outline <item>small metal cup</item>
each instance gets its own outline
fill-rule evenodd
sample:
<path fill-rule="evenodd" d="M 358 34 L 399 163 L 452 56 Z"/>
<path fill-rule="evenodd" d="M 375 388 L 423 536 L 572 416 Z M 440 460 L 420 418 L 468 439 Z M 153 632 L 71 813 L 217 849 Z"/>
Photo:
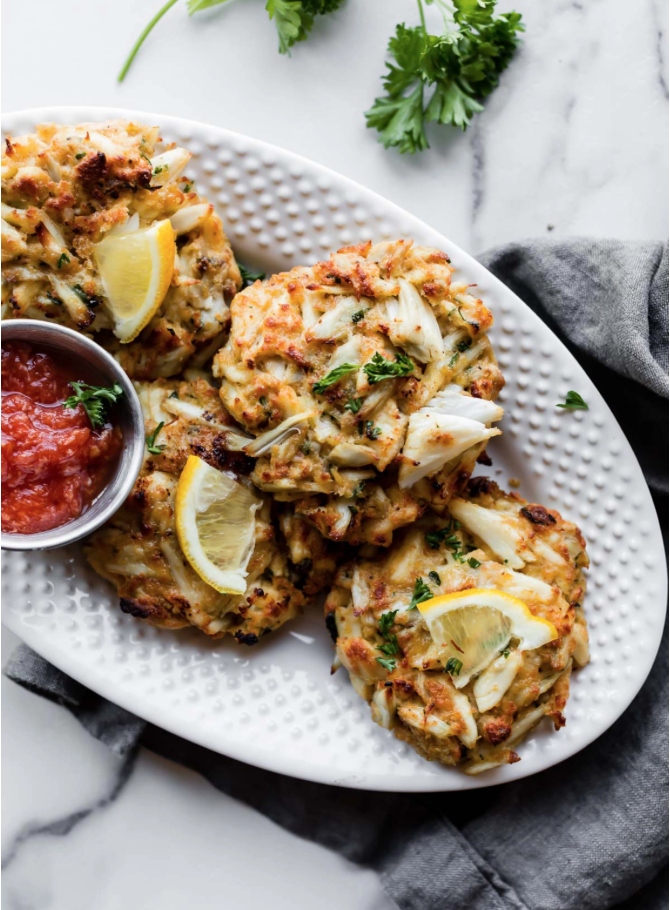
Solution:
<path fill-rule="evenodd" d="M 57 528 L 32 534 L 1 533 L 1 549 L 14 550 L 41 550 L 64 546 L 89 535 L 114 514 L 128 496 L 139 473 L 143 459 L 145 440 L 144 418 L 140 402 L 132 383 L 116 361 L 104 349 L 84 335 L 56 324 L 41 321 L 16 319 L 2 321 L 2 341 L 22 341 L 33 344 L 39 349 L 50 352 L 73 363 L 82 365 L 82 377 L 100 386 L 109 386 L 116 382 L 123 388 L 124 394 L 115 407 L 115 421 L 121 430 L 123 441 L 116 468 L 108 483 L 89 507 L 77 518 Z"/>

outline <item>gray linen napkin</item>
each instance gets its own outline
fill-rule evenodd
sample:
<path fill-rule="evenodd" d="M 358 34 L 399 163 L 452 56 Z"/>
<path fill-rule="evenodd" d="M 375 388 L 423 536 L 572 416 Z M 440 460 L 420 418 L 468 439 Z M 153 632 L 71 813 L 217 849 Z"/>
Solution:
<path fill-rule="evenodd" d="M 21 645 L 5 671 L 10 679 L 69 708 L 90 732 L 131 763 L 139 743 L 201 773 L 218 789 L 242 800 L 291 831 L 378 870 L 386 890 L 402 910 L 625 910 L 660 910 L 667 905 L 667 640 L 644 687 L 622 718 L 596 742 L 564 763 L 529 779 L 489 789 L 455 794 L 404 795 L 361 792 L 294 780 L 214 754 L 151 725 L 85 689 Z M 624 243 L 584 239 L 560 242 L 536 241 L 499 248 L 482 256 L 481 261 L 522 297 L 568 345 L 588 371 L 619 420 L 640 459 L 665 529 L 667 513 L 668 249 L 660 243 Z"/>

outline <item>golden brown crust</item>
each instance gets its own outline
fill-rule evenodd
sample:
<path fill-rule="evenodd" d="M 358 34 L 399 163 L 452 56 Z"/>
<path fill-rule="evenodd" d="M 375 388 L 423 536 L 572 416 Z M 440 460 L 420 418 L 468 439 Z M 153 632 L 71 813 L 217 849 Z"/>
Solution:
<path fill-rule="evenodd" d="M 504 383 L 485 333 L 493 322 L 490 311 L 466 287 L 452 285 L 452 268 L 444 252 L 401 241 L 345 247 L 311 268 L 299 267 L 239 292 L 231 306 L 232 323 L 229 341 L 214 359 L 214 375 L 222 380 L 221 397 L 229 412 L 256 437 L 298 415 L 302 417 L 288 437 L 256 460 L 253 483 L 283 500 L 300 500 L 296 508 L 328 538 L 350 543 L 390 541 L 394 529 L 417 518 L 427 503 L 440 510 L 466 481 L 486 443 L 484 429 L 458 450 L 455 438 L 435 430 L 424 433 L 435 451 L 442 441 L 454 446 L 454 457 L 437 463 L 426 479 L 405 483 L 403 472 L 417 461 L 405 449 L 411 417 L 448 386 L 472 398 L 493 400 Z M 386 373 L 389 363 L 399 375 L 376 380 L 375 363 Z"/>
<path fill-rule="evenodd" d="M 389 549 L 341 565 L 325 605 L 327 624 L 335 638 L 338 658 L 348 671 L 356 691 L 371 704 L 373 718 L 428 759 L 461 766 L 470 773 L 520 759 L 513 748 L 544 716 L 551 717 L 557 730 L 563 725 L 571 670 L 588 662 L 588 635 L 582 607 L 585 590 L 584 568 L 589 564 L 581 531 L 557 512 L 525 501 L 517 494 L 503 494 L 492 480 L 477 477 L 469 484 L 469 493 L 454 503 L 465 502 L 486 509 L 477 515 L 479 529 L 491 540 L 486 523 L 490 515 L 500 534 L 500 517 L 510 524 L 510 540 L 517 532 L 523 539 L 523 563 L 513 572 L 481 536 L 449 519 L 450 544 L 441 542 L 433 534 L 445 527 L 445 519 L 429 513 L 412 527 L 399 533 Z M 518 652 L 513 640 L 492 671 L 507 679 L 494 704 L 479 703 L 475 692 L 476 678 L 458 688 L 442 665 L 425 622 L 417 610 L 407 610 L 418 578 L 427 583 L 432 595 L 481 587 L 492 587 L 522 599 L 533 614 L 554 624 L 559 637 L 537 650 Z M 397 611 L 385 635 L 380 628 L 380 619 L 390 611 Z M 388 666 L 379 662 L 391 657 Z M 381 650 L 391 640 L 391 648 Z"/>
<path fill-rule="evenodd" d="M 247 483 L 251 465 L 247 456 L 226 450 L 226 437 L 234 424 L 222 405 L 217 391 L 203 376 L 189 379 L 161 380 L 135 383 L 145 414 L 146 433 L 152 440 L 153 454 L 147 450 L 141 474 L 124 506 L 86 543 L 86 556 L 96 571 L 116 586 L 122 611 L 161 627 L 175 629 L 192 625 L 215 639 L 229 633 L 240 643 L 250 645 L 299 614 L 323 586 L 330 583 L 335 567 L 334 555 L 313 528 L 301 533 L 299 518 L 286 528 L 286 540 L 272 517 L 271 498 L 264 496 L 262 508 L 256 513 L 255 546 L 247 570 L 247 590 L 243 596 L 222 595 L 199 578 L 182 553 L 175 530 L 174 503 L 178 478 L 190 454 L 196 454 L 215 468 L 234 474 L 239 483 Z M 297 538 L 312 552 L 312 561 L 293 566 L 290 556 L 298 552 Z"/>
<path fill-rule="evenodd" d="M 72 126 L 40 124 L 34 134 L 10 138 L 2 162 L 3 231 L 2 236 L 3 318 L 44 318 L 90 333 L 117 356 L 125 370 L 134 378 L 176 375 L 191 360 L 215 353 L 208 346 L 224 342 L 229 320 L 228 303 L 241 285 L 240 275 L 220 219 L 212 209 L 189 231 L 178 233 L 176 266 L 172 282 L 158 313 L 136 341 L 121 345 L 111 332 L 112 321 L 106 311 L 105 292 L 93 255 L 96 246 L 112 228 L 119 228 L 131 218 L 139 219 L 138 227 L 146 227 L 195 205 L 207 203 L 184 177 L 157 185 L 150 159 L 161 150 L 158 129 L 124 121 Z"/>

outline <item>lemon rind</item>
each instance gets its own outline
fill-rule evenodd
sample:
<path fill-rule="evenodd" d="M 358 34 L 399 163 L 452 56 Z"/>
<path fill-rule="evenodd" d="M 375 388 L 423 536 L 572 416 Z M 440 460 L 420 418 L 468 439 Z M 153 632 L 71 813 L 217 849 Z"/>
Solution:
<path fill-rule="evenodd" d="M 418 605 L 419 611 L 429 627 L 432 622 L 443 613 L 474 606 L 484 606 L 498 610 L 512 620 L 512 637 L 515 637 L 514 627 L 521 616 L 526 624 L 530 620 L 532 628 L 538 631 L 543 630 L 544 635 L 540 635 L 535 639 L 526 634 L 520 641 L 519 650 L 533 650 L 542 646 L 559 637 L 559 633 L 551 622 L 532 614 L 525 602 L 505 592 L 487 588 L 475 588 L 435 597 Z M 507 609 L 500 609 L 504 604 Z"/>
<path fill-rule="evenodd" d="M 246 585 L 248 558 L 244 569 L 237 571 L 219 570 L 207 557 L 201 545 L 197 534 L 190 535 L 186 533 L 186 522 L 180 518 L 196 510 L 191 508 L 193 498 L 197 490 L 197 475 L 205 470 L 215 470 L 196 455 L 190 455 L 179 479 L 175 497 L 175 525 L 180 546 L 188 562 L 200 578 L 220 593 L 232 595 L 243 595 L 246 590 Z M 252 545 L 249 555 L 254 550 Z"/>

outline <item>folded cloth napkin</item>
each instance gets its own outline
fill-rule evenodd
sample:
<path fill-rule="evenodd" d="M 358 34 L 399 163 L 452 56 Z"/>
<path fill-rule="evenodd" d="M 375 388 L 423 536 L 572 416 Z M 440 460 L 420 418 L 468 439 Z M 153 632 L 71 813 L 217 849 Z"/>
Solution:
<path fill-rule="evenodd" d="M 291 831 L 378 870 L 388 894 L 402 910 L 601 910 L 607 908 L 659 910 L 667 905 L 667 642 L 662 646 L 648 681 L 622 718 L 602 737 L 573 758 L 532 778 L 488 789 L 452 794 L 405 795 L 355 791 L 295 780 L 247 766 L 194 745 L 145 722 L 82 687 L 23 646 L 19 648 L 5 671 L 10 679 L 69 708 L 90 732 L 131 763 L 138 743 L 200 772 L 217 788 L 247 803 Z M 480 259 L 546 321 L 585 366 L 622 425 L 641 462 L 665 527 L 667 513 L 668 281 L 668 248 L 660 243 L 625 243 L 585 239 L 558 242 L 540 241 L 508 245 L 483 255 Z"/>

